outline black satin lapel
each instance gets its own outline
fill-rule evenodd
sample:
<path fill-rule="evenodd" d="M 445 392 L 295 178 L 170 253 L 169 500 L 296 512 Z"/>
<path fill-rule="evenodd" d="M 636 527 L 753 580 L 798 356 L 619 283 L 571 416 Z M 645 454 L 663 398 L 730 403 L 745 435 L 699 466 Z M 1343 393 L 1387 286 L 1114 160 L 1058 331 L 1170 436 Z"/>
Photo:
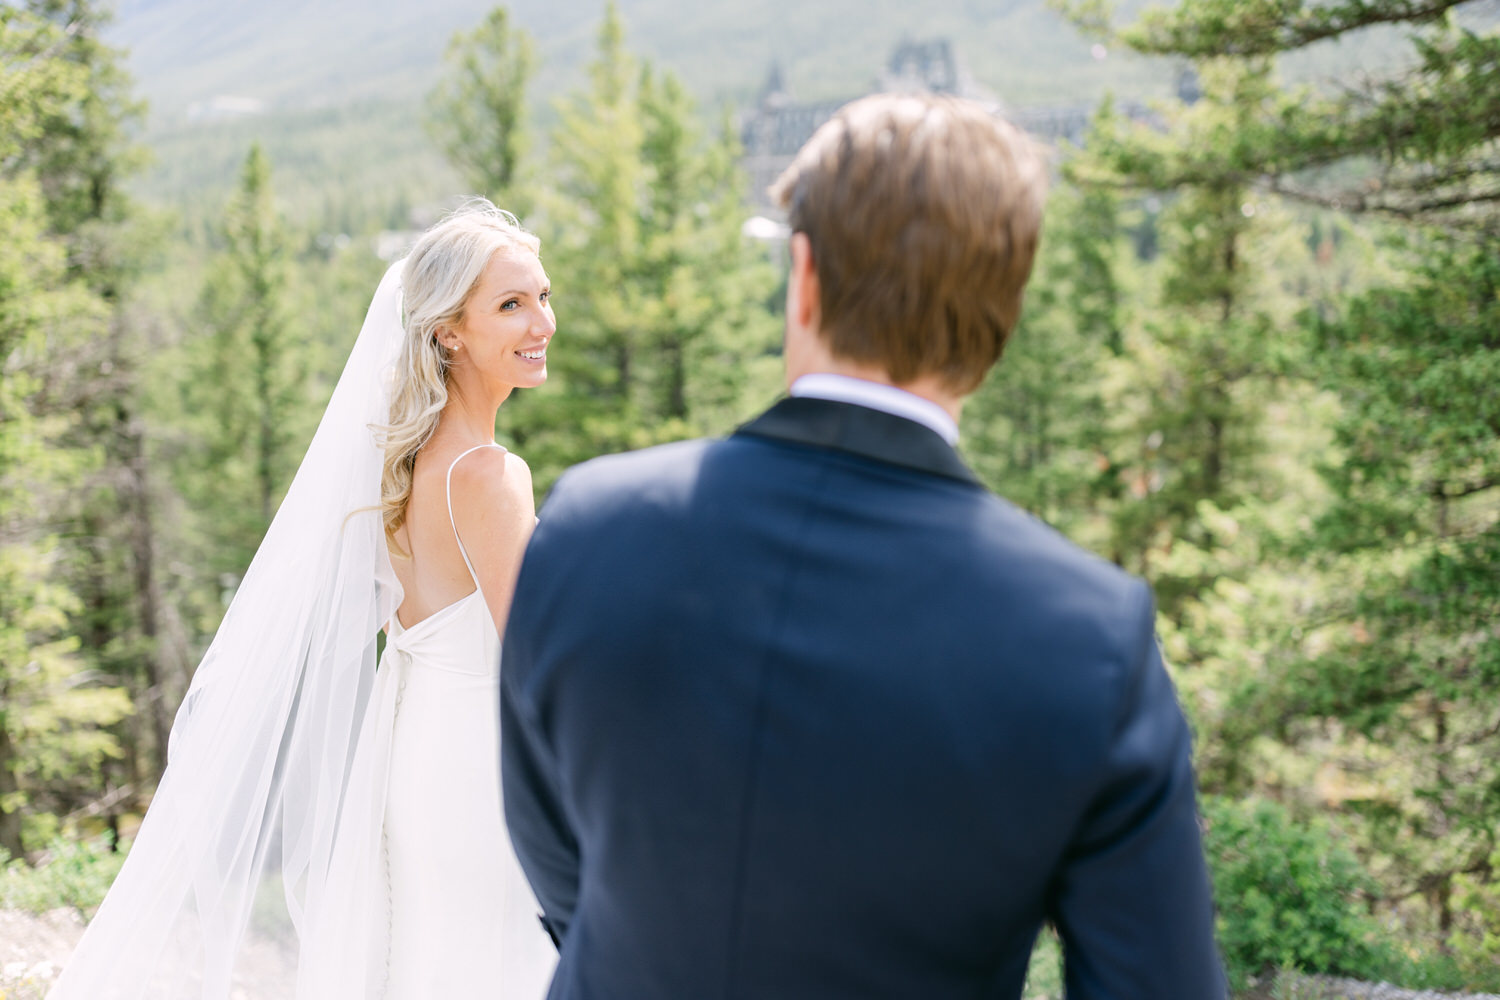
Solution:
<path fill-rule="evenodd" d="M 860 405 L 806 397 L 793 397 L 781 401 L 754 420 L 741 427 L 738 433 L 845 451 L 881 461 L 901 465 L 979 485 L 979 481 L 954 450 L 940 435 L 918 422 Z"/>

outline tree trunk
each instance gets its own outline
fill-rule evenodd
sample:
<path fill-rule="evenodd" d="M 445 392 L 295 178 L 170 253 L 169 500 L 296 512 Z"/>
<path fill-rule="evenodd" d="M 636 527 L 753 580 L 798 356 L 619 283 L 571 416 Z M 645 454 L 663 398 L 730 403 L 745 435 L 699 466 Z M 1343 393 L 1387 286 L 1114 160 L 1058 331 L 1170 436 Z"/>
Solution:
<path fill-rule="evenodd" d="M 1208 426 L 1209 434 L 1208 449 L 1205 459 L 1205 497 L 1216 498 L 1220 491 L 1223 477 L 1224 419 L 1220 414 L 1213 414 L 1209 417 Z"/>
<path fill-rule="evenodd" d="M 25 857 L 21 836 L 21 816 L 19 806 L 13 811 L 7 811 L 4 803 L 20 790 L 14 770 L 15 755 L 9 732 L 8 721 L 2 708 L 0 708 L 0 849 L 17 858 Z"/>
<path fill-rule="evenodd" d="M 274 458 L 274 431 L 275 409 L 271 394 L 269 366 L 272 362 L 268 352 L 261 344 L 257 342 L 257 387 L 259 414 L 259 426 L 257 452 L 257 472 L 262 528 L 268 525 L 271 519 L 274 484 L 273 468 Z"/>
<path fill-rule="evenodd" d="M 674 337 L 669 343 L 668 348 L 670 385 L 669 383 L 668 417 L 687 419 L 685 356 L 685 351 L 680 338 Z"/>
<path fill-rule="evenodd" d="M 127 466 L 130 497 L 129 514 L 131 521 L 130 535 L 133 559 L 133 579 L 140 629 L 146 645 L 144 662 L 147 684 L 146 696 L 148 703 L 155 747 L 153 762 L 154 777 L 159 779 L 165 768 L 170 721 L 166 705 L 167 697 L 159 621 L 160 593 L 154 568 L 155 542 L 143 426 L 136 420 L 126 431 L 130 457 Z"/>
<path fill-rule="evenodd" d="M 632 367 L 632 352 L 627 334 L 622 334 L 616 346 L 616 367 L 618 375 L 617 391 L 622 401 L 628 405 L 631 397 L 633 372 Z"/>

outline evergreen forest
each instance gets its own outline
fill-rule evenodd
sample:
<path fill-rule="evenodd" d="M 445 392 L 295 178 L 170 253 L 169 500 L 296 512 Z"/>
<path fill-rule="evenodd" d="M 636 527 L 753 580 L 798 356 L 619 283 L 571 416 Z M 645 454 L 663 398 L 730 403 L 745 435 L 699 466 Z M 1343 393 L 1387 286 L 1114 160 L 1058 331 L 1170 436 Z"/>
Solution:
<path fill-rule="evenodd" d="M 1500 993 L 1500 18 L 1490 0 L 1182 0 L 1174 5 L 1047 0 L 1078 44 L 1129 54 L 1132 79 L 1175 80 L 1142 116 L 1106 93 L 1082 142 L 1058 144 L 1041 253 L 1014 341 L 963 413 L 961 453 L 995 492 L 1154 586 L 1165 655 L 1192 728 L 1220 943 L 1237 997 L 1288 996 L 1285 974 L 1326 974 L 1420 989 Z M 782 243 L 745 236 L 753 208 L 735 105 L 638 47 L 615 0 L 598 0 L 573 71 L 551 68 L 524 18 L 502 6 L 456 30 L 420 103 L 329 103 L 291 121 L 310 141 L 223 127 L 211 147 L 166 128 L 143 140 L 147 112 L 99 0 L 22 0 L 0 6 L 0 911 L 97 906 L 163 771 L 171 722 L 200 659 L 306 448 L 386 263 L 375 251 L 476 194 L 512 209 L 541 237 L 560 329 L 548 384 L 516 393 L 501 409 L 496 436 L 531 464 L 539 503 L 564 468 L 596 455 L 731 430 L 781 394 Z M 1318 58 L 1330 44 L 1378 37 L 1379 72 Z M 1043 933 L 1029 995 L 1060 996 L 1056 941 Z M 376 175 L 343 157 L 395 133 L 392 166 Z M 224 191 L 193 178 L 228 156 L 237 179 Z"/>

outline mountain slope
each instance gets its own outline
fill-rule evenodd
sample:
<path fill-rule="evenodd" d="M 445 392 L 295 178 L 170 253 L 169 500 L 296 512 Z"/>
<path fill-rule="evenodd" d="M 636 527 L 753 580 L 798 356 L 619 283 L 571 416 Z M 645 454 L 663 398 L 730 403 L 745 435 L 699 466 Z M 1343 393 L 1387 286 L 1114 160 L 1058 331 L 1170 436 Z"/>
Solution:
<path fill-rule="evenodd" d="M 679 73 L 703 100 L 746 98 L 758 88 L 773 60 L 780 62 L 793 89 L 806 96 L 827 97 L 859 92 L 876 76 L 892 46 L 904 38 L 951 37 L 975 78 L 1010 101 L 1050 103 L 1095 96 L 1107 83 L 1137 93 L 1161 89 L 1168 75 L 1135 59 L 1092 59 L 1089 44 L 1038 0 L 928 0 L 920 4 L 879 0 L 762 0 L 756 3 L 705 3 L 700 0 L 620 0 L 631 47 Z M 430 0 L 426 3 L 268 0 L 253 4 L 217 4 L 204 0 L 121 0 L 111 38 L 129 50 L 131 67 L 158 120 L 181 116 L 190 104 L 229 94 L 257 99 L 275 108 L 304 108 L 370 97 L 398 98 L 425 93 L 439 70 L 444 47 L 454 30 L 475 24 L 491 5 L 489 0 Z M 576 85 L 603 10 L 602 0 L 515 0 L 508 4 L 514 20 L 537 39 L 541 65 L 535 92 L 552 95 Z"/>
<path fill-rule="evenodd" d="M 382 204 L 399 217 L 402 203 L 452 200 L 457 182 L 422 129 L 423 99 L 441 71 L 444 50 L 453 31 L 477 24 L 493 0 L 338 0 L 220 3 L 213 0 L 120 0 L 110 39 L 128 50 L 128 63 L 152 109 L 146 137 L 158 160 L 138 188 L 152 200 L 215 216 L 251 140 L 262 140 L 276 165 L 276 186 L 297 214 L 340 232 L 342 215 L 370 218 L 366 208 Z M 1177 66 L 1097 49 L 1037 0 L 619 0 L 630 48 L 680 75 L 703 106 L 750 107 L 774 62 L 797 99 L 835 99 L 865 94 L 901 40 L 948 38 L 975 82 L 1012 106 L 1033 107 L 1093 101 L 1107 89 L 1136 100 L 1169 93 Z M 540 65 L 531 90 L 534 128 L 545 129 L 553 99 L 582 86 L 605 0 L 510 0 L 513 21 L 535 37 Z M 1396 32 L 1378 31 L 1317 47 L 1287 62 L 1287 75 L 1314 79 L 1364 70 L 1379 76 L 1412 50 Z M 224 121 L 189 112 L 223 96 L 250 99 L 263 115 Z M 1472 0 L 1461 11 L 1480 22 L 1500 20 L 1500 0 Z M 1119 5 L 1126 17 L 1150 0 L 1123 0 Z"/>

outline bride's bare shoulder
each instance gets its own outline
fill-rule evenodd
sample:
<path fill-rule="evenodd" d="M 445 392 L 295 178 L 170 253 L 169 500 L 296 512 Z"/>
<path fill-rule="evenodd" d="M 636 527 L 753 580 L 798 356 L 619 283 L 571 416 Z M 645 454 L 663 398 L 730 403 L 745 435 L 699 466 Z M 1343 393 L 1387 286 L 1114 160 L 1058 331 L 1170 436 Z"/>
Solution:
<path fill-rule="evenodd" d="M 456 516 L 463 520 L 476 513 L 483 521 L 497 515 L 502 519 L 535 515 L 531 472 L 526 462 L 516 453 L 500 447 L 480 449 L 464 456 L 452 467 L 450 494 Z"/>
<path fill-rule="evenodd" d="M 453 468 L 451 496 L 455 525 L 471 559 L 494 622 L 504 627 L 516 573 L 535 522 L 531 474 L 524 460 L 510 452 L 495 448 L 486 448 L 463 457 Z"/>

